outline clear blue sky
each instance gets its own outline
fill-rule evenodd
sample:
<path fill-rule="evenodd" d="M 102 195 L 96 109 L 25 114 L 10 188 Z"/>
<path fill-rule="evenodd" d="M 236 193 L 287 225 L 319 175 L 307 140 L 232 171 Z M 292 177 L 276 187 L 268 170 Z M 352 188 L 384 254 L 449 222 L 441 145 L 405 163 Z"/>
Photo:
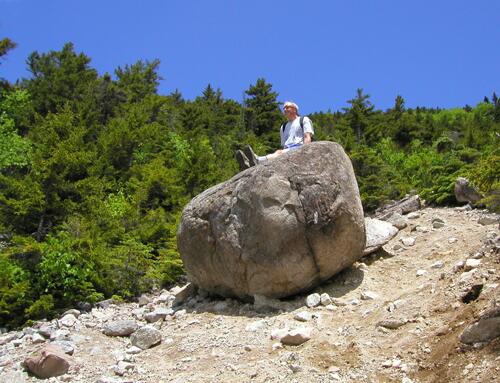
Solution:
<path fill-rule="evenodd" d="M 101 74 L 140 60 L 161 59 L 160 74 L 164 79 L 159 88 L 159 94 L 168 94 L 177 88 L 187 100 L 199 96 L 208 83 L 222 90 L 224 97 L 241 101 L 243 92 L 260 77 L 265 78 L 279 94 L 279 101 L 291 99 L 298 103 L 303 113 L 341 109 L 354 96 L 357 88 L 363 88 L 378 109 L 392 107 L 396 95 L 401 94 L 409 107 L 423 106 L 449 108 L 475 104 L 494 92 L 500 94 L 500 0 L 494 0 L 339 0 L 279 1 L 267 0 L 169 0 L 98 0 L 0 0 L 0 38 L 7 37 L 19 44 L 0 64 L 0 76 L 11 81 L 29 76 L 25 62 L 30 53 L 61 49 L 65 42 L 73 42 L 77 52 L 83 52 L 92 59 L 91 64 Z"/>

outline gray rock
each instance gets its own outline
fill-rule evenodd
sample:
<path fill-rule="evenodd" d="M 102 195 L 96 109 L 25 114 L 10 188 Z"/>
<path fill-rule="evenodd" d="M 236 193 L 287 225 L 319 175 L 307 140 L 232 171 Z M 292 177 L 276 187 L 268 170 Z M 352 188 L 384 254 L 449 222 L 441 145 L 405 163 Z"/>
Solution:
<path fill-rule="evenodd" d="M 357 185 L 351 163 L 340 145 L 332 142 L 314 142 L 267 163 L 250 168 L 238 174 L 228 181 L 210 188 L 193 199 L 184 209 L 178 232 L 178 245 L 189 279 L 202 288 L 214 294 L 247 298 L 257 294 L 275 298 L 285 297 L 311 289 L 359 259 L 365 247 L 365 233 L 363 213 Z"/>
<path fill-rule="evenodd" d="M 403 237 L 405 238 L 401 238 L 401 242 L 406 246 L 414 246 L 415 242 L 415 238 L 411 237 Z"/>
<path fill-rule="evenodd" d="M 405 238 L 401 238 L 401 242 L 406 246 L 411 246 L 415 245 L 415 238 L 411 237 L 403 237 Z"/>
<path fill-rule="evenodd" d="M 138 305 L 141 307 L 146 305 L 150 303 L 151 301 L 151 299 L 147 296 L 143 294 L 138 299 Z"/>
<path fill-rule="evenodd" d="M 377 250 L 392 239 L 398 232 L 398 229 L 390 223 L 377 219 L 367 217 L 365 218 L 366 238 L 366 246 L 364 250 L 363 255 L 369 254 Z"/>
<path fill-rule="evenodd" d="M 397 213 L 395 213 L 385 220 L 388 222 L 398 229 L 400 230 L 405 228 L 408 224 L 408 220 L 407 217 L 403 216 L 404 215 Z"/>
<path fill-rule="evenodd" d="M 294 319 L 298 321 L 305 322 L 310 321 L 312 318 L 313 317 L 311 313 L 306 311 L 300 311 L 294 315 Z"/>
<path fill-rule="evenodd" d="M 308 295 L 306 299 L 306 303 L 307 307 L 314 307 L 318 306 L 321 302 L 321 298 L 320 294 L 316 293 L 314 293 L 309 295 Z"/>
<path fill-rule="evenodd" d="M 445 226 L 446 225 L 444 221 L 437 220 L 432 222 L 432 227 L 435 229 L 441 228 Z"/>
<path fill-rule="evenodd" d="M 63 375 L 67 372 L 70 366 L 70 360 L 60 347 L 53 345 L 47 345 L 41 350 L 39 354 L 28 358 L 23 362 L 28 371 L 40 378 L 46 379 L 47 378 Z"/>
<path fill-rule="evenodd" d="M 246 331 L 249 332 L 256 332 L 262 329 L 266 326 L 266 321 L 262 319 L 261 320 L 255 321 L 248 324 L 245 328 Z"/>
<path fill-rule="evenodd" d="M 421 215 L 420 212 L 415 211 L 410 213 L 407 216 L 408 219 L 416 219 L 420 218 Z"/>
<path fill-rule="evenodd" d="M 9 333 L 5 335 L 4 334 L 1 338 L 0 336 L 0 345 L 4 345 L 11 342 L 15 339 L 17 339 L 17 334 L 13 333 Z"/>
<path fill-rule="evenodd" d="M 69 341 L 65 340 L 57 340 L 53 342 L 50 343 L 59 347 L 60 347 L 63 352 L 68 355 L 73 355 L 75 347 L 74 344 Z"/>
<path fill-rule="evenodd" d="M 126 350 L 127 355 L 128 354 L 135 355 L 141 353 L 139 352 L 144 351 L 141 348 L 134 346 L 131 347 Z"/>
<path fill-rule="evenodd" d="M 499 222 L 499 216 L 496 214 L 492 214 L 488 215 L 483 215 L 478 219 L 478 223 L 484 226 L 496 224 L 500 223 Z"/>
<path fill-rule="evenodd" d="M 460 336 L 460 340 L 462 343 L 469 344 L 484 342 L 488 342 L 500 336 L 500 305 L 487 311 L 481 315 L 478 321 L 466 327 L 462 334 Z"/>
<path fill-rule="evenodd" d="M 140 348 L 145 350 L 154 346 L 160 343 L 162 338 L 161 333 L 159 330 L 151 326 L 144 326 L 132 334 L 130 338 L 132 345 Z"/>
<path fill-rule="evenodd" d="M 97 303 L 96 302 L 96 307 L 106 309 L 110 307 L 112 305 L 118 303 L 113 299 L 109 299 L 101 301 Z"/>
<path fill-rule="evenodd" d="M 383 320 L 377 323 L 377 326 L 383 327 L 389 329 L 397 329 L 407 323 L 406 320 L 398 319 L 385 319 L 387 320 Z"/>
<path fill-rule="evenodd" d="M 118 320 L 120 321 L 109 322 L 105 325 L 103 329 L 103 333 L 108 336 L 128 336 L 137 330 L 138 326 L 136 322 L 132 320 Z"/>
<path fill-rule="evenodd" d="M 73 327 L 78 321 L 78 319 L 72 314 L 66 314 L 68 315 L 64 315 L 58 322 L 60 326 L 71 327 Z"/>
<path fill-rule="evenodd" d="M 134 371 L 135 367 L 134 364 L 128 362 L 122 361 L 120 361 L 114 366 L 113 371 L 114 371 L 116 375 L 122 376 L 126 374 L 125 373 Z"/>
<path fill-rule="evenodd" d="M 469 182 L 466 178 L 460 177 L 455 181 L 454 191 L 455 197 L 458 202 L 467 202 L 475 204 L 482 198 L 481 194 L 470 185 L 469 186 Z"/>
<path fill-rule="evenodd" d="M 430 266 L 433 269 L 440 269 L 444 267 L 444 262 L 442 261 L 437 261 Z"/>
<path fill-rule="evenodd" d="M 476 268 L 481 264 L 481 260 L 477 259 L 470 258 L 465 261 L 464 269 L 465 271 L 469 271 Z"/>
<path fill-rule="evenodd" d="M 79 310 L 75 309 L 71 309 L 64 312 L 63 317 L 70 314 L 77 318 L 81 315 L 81 312 Z"/>
<path fill-rule="evenodd" d="M 374 300 L 379 298 L 378 294 L 375 293 L 371 291 L 363 291 L 361 294 L 361 299 L 364 300 Z"/>
<path fill-rule="evenodd" d="M 195 284 L 191 283 L 188 283 L 184 286 L 175 288 L 172 292 L 175 298 L 173 302 L 173 306 L 181 305 L 182 304 L 195 295 L 197 291 L 197 288 Z"/>
<path fill-rule="evenodd" d="M 386 220 L 395 213 L 403 215 L 419 210 L 421 207 L 421 203 L 420 199 L 418 195 L 411 195 L 413 196 L 408 196 L 403 199 L 399 201 L 393 202 L 382 207 L 376 210 L 376 218 L 383 220 Z"/>
<path fill-rule="evenodd" d="M 154 312 L 147 313 L 144 315 L 144 319 L 149 323 L 151 323 L 156 322 L 160 320 L 164 320 L 167 316 L 172 315 L 174 314 L 174 310 L 169 308 L 158 308 L 153 311 Z"/>
<path fill-rule="evenodd" d="M 34 333 L 32 337 L 32 342 L 33 344 L 37 344 L 44 343 L 46 339 L 41 334 L 37 333 Z"/>
<path fill-rule="evenodd" d="M 324 306 L 328 306 L 328 305 L 332 304 L 332 300 L 328 293 L 322 293 L 320 297 L 321 304 Z"/>

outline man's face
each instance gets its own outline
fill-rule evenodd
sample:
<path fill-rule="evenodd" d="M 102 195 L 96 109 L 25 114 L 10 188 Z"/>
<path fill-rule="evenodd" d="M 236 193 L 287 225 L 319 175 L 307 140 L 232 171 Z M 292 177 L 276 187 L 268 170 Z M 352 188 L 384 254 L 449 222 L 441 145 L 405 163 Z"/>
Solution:
<path fill-rule="evenodd" d="M 283 111 L 287 118 L 290 119 L 294 118 L 296 116 L 296 112 L 295 107 L 287 105 L 289 106 L 285 106 Z"/>

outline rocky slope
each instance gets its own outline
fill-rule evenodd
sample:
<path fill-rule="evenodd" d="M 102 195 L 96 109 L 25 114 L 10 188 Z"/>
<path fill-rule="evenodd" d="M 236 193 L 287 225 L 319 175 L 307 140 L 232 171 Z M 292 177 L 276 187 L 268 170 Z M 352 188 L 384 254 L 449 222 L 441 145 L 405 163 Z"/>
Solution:
<path fill-rule="evenodd" d="M 489 223 L 482 218 L 484 211 L 455 208 L 426 208 L 407 216 L 409 224 L 380 250 L 368 256 L 314 291 L 318 295 L 300 296 L 284 301 L 257 298 L 255 304 L 211 298 L 200 292 L 186 298 L 176 289 L 142 297 L 137 303 L 117 304 L 106 302 L 88 312 L 71 311 L 57 320 L 39 323 L 22 331 L 6 333 L 0 337 L 0 382 L 40 382 L 39 378 L 26 373 L 23 362 L 51 342 L 57 344 L 67 353 L 68 373 L 45 380 L 49 382 L 370 382 L 500 382 L 500 338 L 481 340 L 480 335 L 494 336 L 499 327 L 498 309 L 500 272 L 498 220 Z M 482 312 L 496 308 L 495 312 L 474 325 L 466 344 L 460 341 L 461 334 L 482 316 Z M 150 326 L 141 334 L 127 335 L 143 326 Z M 172 308 L 175 299 L 184 303 Z"/>

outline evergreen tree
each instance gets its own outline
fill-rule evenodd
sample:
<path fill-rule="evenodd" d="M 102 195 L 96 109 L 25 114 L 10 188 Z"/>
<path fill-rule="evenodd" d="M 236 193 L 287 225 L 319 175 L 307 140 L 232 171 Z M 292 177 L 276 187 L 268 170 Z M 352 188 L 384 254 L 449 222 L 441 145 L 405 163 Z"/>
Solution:
<path fill-rule="evenodd" d="M 123 68 L 119 67 L 114 71 L 118 79 L 117 84 L 118 88 L 124 92 L 129 102 L 135 102 L 139 101 L 148 95 L 156 94 L 157 88 L 161 79 L 162 79 L 157 72 L 160 62 L 159 60 L 153 60 L 152 62 L 139 60 L 139 61 L 132 65 L 127 65 Z"/>
<path fill-rule="evenodd" d="M 34 52 L 27 58 L 28 68 L 32 75 L 32 79 L 25 81 L 25 85 L 31 95 L 34 107 L 39 114 L 43 116 L 50 112 L 55 113 L 63 107 L 68 101 L 77 102 L 82 100 L 89 88 L 94 86 L 97 79 L 97 72 L 93 69 L 89 67 L 90 59 L 82 53 L 80 54 L 75 53 L 73 43 L 66 43 L 61 51 L 52 51 L 46 54 L 41 54 Z"/>
<path fill-rule="evenodd" d="M 264 78 L 259 78 L 255 85 L 251 85 L 244 93 L 248 96 L 245 101 L 246 112 L 245 115 L 246 126 L 248 130 L 253 131 L 257 136 L 261 136 L 276 129 L 282 119 L 279 107 L 279 102 L 277 101 L 278 93 L 272 91 L 272 84 L 267 83 Z"/>
<path fill-rule="evenodd" d="M 369 124 L 369 117 L 372 115 L 374 107 L 369 99 L 371 95 L 363 94 L 363 89 L 359 88 L 357 90 L 356 97 L 352 99 L 347 101 L 352 107 L 343 109 L 347 112 L 347 115 L 351 127 L 356 134 L 357 142 L 360 143 L 362 139 L 365 130 Z"/>

